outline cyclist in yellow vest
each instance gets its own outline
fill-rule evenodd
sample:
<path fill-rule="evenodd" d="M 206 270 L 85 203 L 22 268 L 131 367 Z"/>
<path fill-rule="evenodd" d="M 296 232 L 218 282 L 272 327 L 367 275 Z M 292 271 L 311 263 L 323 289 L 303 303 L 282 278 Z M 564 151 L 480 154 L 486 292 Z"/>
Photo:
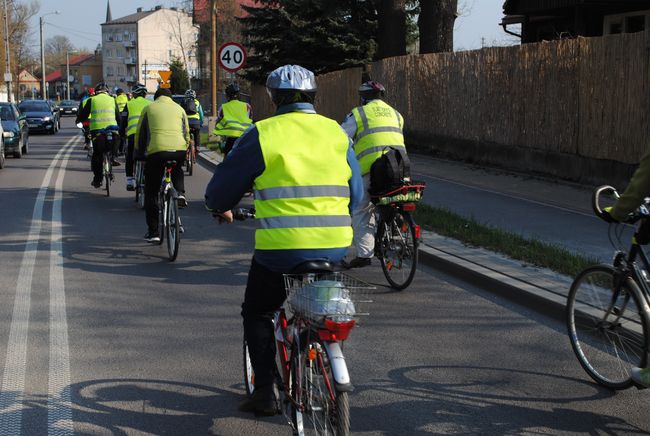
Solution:
<path fill-rule="evenodd" d="M 234 145 L 235 141 L 252 125 L 252 110 L 250 105 L 239 100 L 240 92 L 240 86 L 234 83 L 227 86 L 226 91 L 228 102 L 222 105 L 219 109 L 215 127 L 212 134 L 225 137 L 224 160 Z"/>
<path fill-rule="evenodd" d="M 143 109 L 136 129 L 135 143 L 137 150 L 135 154 L 137 159 L 146 159 L 145 174 L 145 210 L 148 229 L 144 239 L 150 242 L 159 242 L 158 229 L 158 210 L 157 198 L 166 161 L 177 161 L 172 173 L 172 182 L 179 194 L 178 199 L 178 206 L 184 208 L 187 204 L 185 196 L 184 175 L 182 167 L 190 141 L 189 127 L 186 114 L 182 107 L 173 101 L 171 90 L 163 88 L 159 88 L 154 95 L 154 102 Z"/>
<path fill-rule="evenodd" d="M 404 122 L 401 114 L 382 100 L 386 91 L 383 85 L 374 81 L 367 81 L 360 86 L 359 93 L 363 106 L 355 107 L 342 124 L 342 127 L 354 142 L 354 149 L 363 176 L 364 186 L 364 196 L 359 208 L 355 210 L 353 216 L 354 238 L 354 244 L 357 256 L 347 263 L 347 267 L 354 268 L 370 265 L 374 252 L 376 227 L 375 216 L 375 209 L 368 192 L 370 185 L 370 169 L 373 163 L 390 147 L 397 148 L 406 152 L 403 134 L 403 128 Z"/>
<path fill-rule="evenodd" d="M 277 389 L 275 385 L 275 343 L 273 333 L 273 312 L 281 306 L 286 297 L 282 275 L 305 261 L 326 259 L 336 264 L 342 260 L 352 240 L 351 211 L 362 196 L 362 182 L 357 162 L 348 137 L 336 122 L 316 113 L 313 104 L 316 91 L 315 77 L 312 72 L 296 65 L 285 65 L 269 74 L 266 85 L 277 108 L 275 116 L 256 123 L 239 140 L 225 159 L 217 168 L 206 190 L 206 207 L 227 221 L 232 222 L 231 210 L 252 186 L 255 193 L 256 220 L 258 225 L 255 235 L 255 248 L 242 307 L 244 334 L 250 351 L 255 377 L 255 393 L 240 404 L 240 410 L 263 415 L 274 415 L 277 410 Z"/>
<path fill-rule="evenodd" d="M 95 95 L 89 98 L 77 116 L 76 123 L 90 120 L 89 130 L 93 141 L 93 152 L 91 160 L 91 167 L 94 174 L 93 181 L 90 183 L 96 188 L 102 187 L 102 168 L 103 154 L 105 149 L 110 149 L 115 156 L 119 142 L 118 125 L 119 114 L 115 99 L 108 94 L 108 88 L 105 83 L 101 82 L 95 86 Z M 107 130 L 114 130 L 112 143 L 106 143 L 106 135 L 103 133 Z M 118 162 L 114 160 L 112 165 L 119 166 Z"/>
<path fill-rule="evenodd" d="M 143 84 L 137 83 L 132 89 L 133 98 L 126 103 L 123 121 L 127 126 L 123 126 L 127 137 L 127 148 L 125 169 L 127 180 L 126 190 L 131 191 L 135 190 L 135 183 L 133 171 L 135 135 L 138 123 L 142 110 L 152 102 L 146 99 L 147 89 Z"/>
<path fill-rule="evenodd" d="M 125 130 L 123 127 L 126 123 L 125 116 L 126 105 L 129 100 L 123 89 L 117 87 L 115 98 L 114 96 L 120 115 L 120 119 L 118 119 L 120 128 L 120 136 L 119 153 L 123 154 L 126 141 L 126 137 Z"/>
<path fill-rule="evenodd" d="M 187 115 L 190 128 L 190 132 L 193 140 L 195 149 L 198 150 L 200 145 L 200 130 L 203 125 L 204 115 L 203 109 L 200 103 L 196 98 L 196 92 L 189 88 L 185 93 L 185 97 L 183 102 L 183 106 Z"/>
<path fill-rule="evenodd" d="M 90 120 L 87 120 L 82 123 L 83 127 L 84 141 L 84 150 L 89 150 L 91 143 L 91 139 L 89 131 Z M 77 113 L 80 113 L 85 106 L 89 100 L 89 98 L 93 96 L 95 92 L 93 87 L 89 87 L 86 92 L 81 98 Z"/>

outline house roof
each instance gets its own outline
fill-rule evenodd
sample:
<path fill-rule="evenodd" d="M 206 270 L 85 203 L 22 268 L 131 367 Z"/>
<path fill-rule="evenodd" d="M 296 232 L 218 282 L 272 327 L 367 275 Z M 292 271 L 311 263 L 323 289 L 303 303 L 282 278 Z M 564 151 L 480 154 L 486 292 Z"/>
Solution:
<path fill-rule="evenodd" d="M 611 8 L 646 7 L 648 4 L 648 0 L 506 0 L 503 6 L 505 15 L 519 14 L 523 14 L 577 6 L 581 5 Z"/>
<path fill-rule="evenodd" d="M 69 58 L 69 65 L 71 66 L 75 66 L 80 64 L 93 57 L 95 55 L 91 54 L 82 54 L 80 55 L 76 55 L 72 57 Z"/>
<path fill-rule="evenodd" d="M 109 22 L 103 23 L 101 25 L 123 24 L 127 24 L 136 23 L 146 17 L 158 11 L 156 10 L 151 10 L 147 11 L 143 11 L 139 12 L 119 18 L 113 20 Z"/>
<path fill-rule="evenodd" d="M 45 81 L 48 82 L 53 82 L 58 80 L 62 78 L 62 72 L 61 70 L 57 70 L 49 74 L 45 77 Z"/>

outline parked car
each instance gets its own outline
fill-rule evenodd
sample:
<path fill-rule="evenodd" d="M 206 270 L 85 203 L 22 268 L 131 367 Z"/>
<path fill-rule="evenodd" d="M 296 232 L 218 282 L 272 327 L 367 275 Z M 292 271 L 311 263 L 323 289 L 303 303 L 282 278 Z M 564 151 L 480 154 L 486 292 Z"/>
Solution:
<path fill-rule="evenodd" d="M 65 115 L 76 115 L 77 113 L 79 103 L 78 101 L 70 100 L 62 100 L 59 105 L 59 111 L 62 116 Z"/>
<path fill-rule="evenodd" d="M 4 134 L 0 134 L 0 169 L 4 168 L 5 164 L 5 152 L 4 143 L 5 143 L 4 139 Z M 0 132 L 2 129 L 1 124 L 0 126 Z"/>
<path fill-rule="evenodd" d="M 18 107 L 21 113 L 26 116 L 29 131 L 44 131 L 54 135 L 59 130 L 60 126 L 60 115 L 58 110 L 54 110 L 52 106 L 45 100 L 23 100 Z"/>
<path fill-rule="evenodd" d="M 29 131 L 25 115 L 21 115 L 17 107 L 14 103 L 0 103 L 0 115 L 1 125 L 4 131 L 3 135 L 5 147 L 3 151 L 7 154 L 12 154 L 16 158 L 21 158 L 23 154 L 28 154 Z"/>

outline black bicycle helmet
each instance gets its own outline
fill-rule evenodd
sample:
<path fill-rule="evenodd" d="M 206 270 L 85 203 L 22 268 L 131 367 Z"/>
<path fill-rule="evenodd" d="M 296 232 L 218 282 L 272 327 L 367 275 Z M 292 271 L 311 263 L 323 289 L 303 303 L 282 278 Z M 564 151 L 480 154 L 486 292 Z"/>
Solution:
<path fill-rule="evenodd" d="M 317 89 L 314 73 L 307 69 L 297 65 L 286 65 L 278 68 L 269 74 L 266 83 L 266 88 L 274 103 L 278 106 L 291 103 L 300 102 L 304 102 L 313 103 Z"/>
<path fill-rule="evenodd" d="M 226 95 L 228 99 L 233 99 L 238 97 L 240 93 L 240 89 L 239 85 L 235 83 L 230 83 L 226 88 Z"/>
<path fill-rule="evenodd" d="M 105 82 L 99 82 L 95 87 L 95 93 L 106 92 L 108 92 L 109 89 Z"/>
<path fill-rule="evenodd" d="M 358 91 L 361 98 L 362 99 L 367 101 L 368 100 L 383 98 L 385 94 L 385 90 L 384 86 L 380 83 L 375 81 L 366 81 L 360 86 Z"/>
<path fill-rule="evenodd" d="M 147 94 L 147 90 L 146 86 L 140 83 L 138 83 L 133 86 L 131 93 L 135 96 L 145 97 Z"/>
<path fill-rule="evenodd" d="M 184 93 L 185 97 L 195 99 L 196 97 L 196 91 L 193 90 L 193 89 L 189 89 Z"/>

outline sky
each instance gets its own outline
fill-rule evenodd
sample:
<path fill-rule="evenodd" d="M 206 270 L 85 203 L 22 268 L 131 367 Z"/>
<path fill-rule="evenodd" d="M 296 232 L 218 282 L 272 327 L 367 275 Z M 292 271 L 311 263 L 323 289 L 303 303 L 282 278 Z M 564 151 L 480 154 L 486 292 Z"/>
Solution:
<path fill-rule="evenodd" d="M 67 36 L 77 48 L 94 49 L 101 40 L 101 23 L 105 22 L 106 10 L 106 0 L 40 0 L 41 7 L 40 12 L 32 21 L 32 44 L 35 52 L 39 51 L 39 16 L 44 16 L 44 39 L 58 34 Z M 459 0 L 459 8 L 460 16 L 456 21 L 454 36 L 454 50 L 467 50 L 496 45 L 510 45 L 517 42 L 515 38 L 505 34 L 499 25 L 502 15 L 503 0 Z M 177 2 L 173 0 L 110 0 L 112 17 L 117 18 L 134 13 L 139 6 L 147 10 L 157 5 L 172 6 Z M 60 14 L 49 14 L 58 10 Z"/>

